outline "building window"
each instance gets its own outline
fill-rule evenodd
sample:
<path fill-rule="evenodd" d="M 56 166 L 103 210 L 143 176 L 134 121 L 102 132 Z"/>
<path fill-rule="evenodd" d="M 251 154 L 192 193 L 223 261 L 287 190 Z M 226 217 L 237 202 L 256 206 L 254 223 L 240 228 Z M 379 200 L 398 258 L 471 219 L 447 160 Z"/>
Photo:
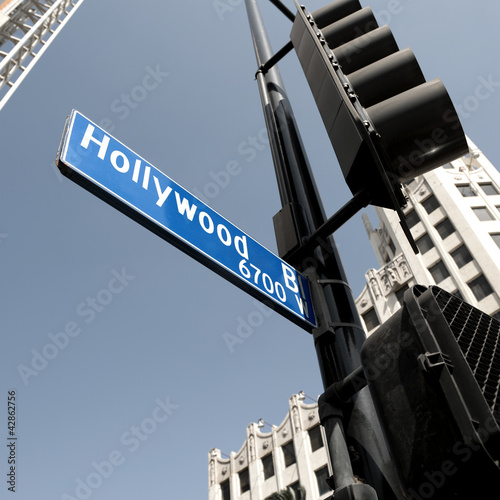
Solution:
<path fill-rule="evenodd" d="M 500 233 L 491 233 L 490 235 L 495 243 L 500 249 Z"/>
<path fill-rule="evenodd" d="M 472 256 L 465 245 L 462 245 L 452 252 L 451 251 L 451 255 L 453 258 L 459 269 L 460 268 L 461 268 L 473 260 Z"/>
<path fill-rule="evenodd" d="M 428 234 L 426 233 L 421 237 L 416 240 L 416 243 L 419 250 L 421 254 L 424 254 L 430 250 L 434 247 L 432 240 Z"/>
<path fill-rule="evenodd" d="M 321 430 L 320 425 L 316 425 L 308 430 L 309 437 L 311 445 L 311 449 L 313 452 L 319 449 L 324 446 L 323 441 L 322 433 Z"/>
<path fill-rule="evenodd" d="M 226 480 L 220 484 L 221 490 L 221 496 L 222 500 L 230 500 L 230 489 L 229 480 Z"/>
<path fill-rule="evenodd" d="M 428 214 L 430 214 L 440 207 L 438 200 L 436 199 L 434 195 L 432 195 L 422 202 L 422 205 Z"/>
<path fill-rule="evenodd" d="M 326 481 L 329 476 L 328 469 L 328 468 L 325 464 L 325 466 L 315 471 L 316 478 L 318 486 L 318 488 L 320 496 L 327 493 L 331 493 L 331 490 Z"/>
<path fill-rule="evenodd" d="M 468 283 L 468 284 L 476 299 L 479 301 L 483 299 L 494 292 L 491 286 L 484 276 L 485 275 L 480 275 L 479 277 Z"/>
<path fill-rule="evenodd" d="M 453 225 L 448 218 L 446 218 L 435 226 L 436 229 L 438 233 L 443 240 L 455 232 L 455 229 Z"/>
<path fill-rule="evenodd" d="M 250 487 L 249 472 L 248 468 L 246 468 L 242 470 L 238 473 L 240 485 L 240 490 L 241 494 L 245 493 L 245 492 L 250 490 Z"/>
<path fill-rule="evenodd" d="M 480 221 L 487 221 L 494 220 L 494 218 L 490 212 L 486 207 L 472 207 L 472 209 L 475 214 Z"/>
<path fill-rule="evenodd" d="M 490 182 L 491 183 L 484 183 L 478 184 L 486 195 L 491 196 L 498 195 L 499 193 L 496 187 Z"/>
<path fill-rule="evenodd" d="M 290 441 L 282 447 L 284 457 L 285 467 L 288 467 L 296 462 L 294 447 L 293 442 L 294 441 Z"/>
<path fill-rule="evenodd" d="M 362 315 L 363 320 L 365 324 L 367 331 L 371 331 L 374 328 L 380 325 L 380 322 L 374 309 L 375 308 L 372 308 L 366 312 Z"/>
<path fill-rule="evenodd" d="M 437 284 L 449 277 L 450 275 L 445 265 L 442 261 L 439 261 L 438 263 L 429 268 L 429 272 L 430 272 L 436 284 Z"/>
<path fill-rule="evenodd" d="M 405 217 L 408 227 L 411 228 L 420 222 L 420 219 L 418 215 L 414 209 L 411 209 L 406 215 L 405 213 Z"/>
<path fill-rule="evenodd" d="M 263 469 L 264 473 L 264 478 L 267 479 L 273 476 L 274 476 L 274 471 L 273 456 L 271 452 L 270 454 L 269 454 L 262 458 Z"/>
<path fill-rule="evenodd" d="M 457 188 L 461 194 L 465 197 L 469 197 L 476 196 L 476 194 L 473 190 L 470 184 L 460 184 L 455 186 L 457 187 Z"/>
<path fill-rule="evenodd" d="M 295 496 L 296 499 L 299 500 L 303 498 L 303 493 L 301 493 L 300 489 L 301 485 L 300 485 L 299 481 L 297 481 L 287 486 L 289 487 L 286 488 L 289 488 L 294 492 Z"/>
<path fill-rule="evenodd" d="M 389 239 L 388 243 L 388 247 L 389 247 L 392 253 L 392 255 L 393 257 L 396 253 L 396 247 L 392 239 Z"/>

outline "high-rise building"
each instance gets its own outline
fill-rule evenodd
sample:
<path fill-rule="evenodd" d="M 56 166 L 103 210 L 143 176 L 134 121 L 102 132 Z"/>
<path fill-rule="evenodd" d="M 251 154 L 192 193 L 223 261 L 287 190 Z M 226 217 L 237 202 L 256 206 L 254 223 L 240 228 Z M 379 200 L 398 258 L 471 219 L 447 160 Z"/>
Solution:
<path fill-rule="evenodd" d="M 418 177 L 405 185 L 408 204 L 404 210 L 409 227 L 419 250 L 418 254 L 414 253 L 400 225 L 397 214 L 389 209 L 375 208 L 379 221 L 378 228 L 374 229 L 367 216 L 363 214 L 364 223 L 371 243 L 381 268 L 366 271 L 366 286 L 355 302 L 368 334 L 399 309 L 405 290 L 415 284 L 430 285 L 435 284 L 493 317 L 500 318 L 500 174 L 475 145 L 469 140 L 469 155 Z"/>
<path fill-rule="evenodd" d="M 300 393 L 291 396 L 289 400 L 289 410 L 281 424 L 277 426 L 272 425 L 270 432 L 260 432 L 264 422 L 250 423 L 247 427 L 247 437 L 239 451 L 232 451 L 229 458 L 222 457 L 220 449 L 213 448 L 208 455 L 209 469 L 209 500 L 264 500 L 274 493 L 291 487 L 296 492 L 301 485 L 305 490 L 307 500 L 324 500 L 331 497 L 332 493 L 325 480 L 331 475 L 323 428 L 319 425 L 318 407 L 317 403 L 308 404 L 304 402 L 304 395 Z"/>
<path fill-rule="evenodd" d="M 0 110 L 4 106 L 15 91 L 76 10 L 84 0 L 0 0 Z"/>

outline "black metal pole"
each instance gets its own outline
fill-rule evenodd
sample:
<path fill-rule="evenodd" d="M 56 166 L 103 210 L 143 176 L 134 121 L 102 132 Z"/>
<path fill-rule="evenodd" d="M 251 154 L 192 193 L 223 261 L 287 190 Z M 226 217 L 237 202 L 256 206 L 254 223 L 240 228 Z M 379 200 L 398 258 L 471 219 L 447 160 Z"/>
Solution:
<path fill-rule="evenodd" d="M 295 267 L 310 276 L 319 327 L 314 331 L 314 340 L 321 374 L 325 390 L 334 383 L 342 380 L 361 366 L 360 351 L 365 336 L 336 246 L 332 236 L 318 242 L 318 246 L 297 261 L 289 261 Z M 325 223 L 326 217 L 286 92 L 277 65 L 265 72 L 257 72 L 257 79 L 276 172 L 278 187 L 283 206 L 293 204 L 296 216 L 300 219 L 294 227 L 300 241 L 309 236 Z M 402 497 L 395 493 L 399 489 L 385 441 L 369 392 L 365 387 L 355 396 L 345 419 L 348 444 L 354 448 L 359 461 L 353 461 L 354 473 L 363 479 L 375 489 L 380 500 L 391 500 Z M 257 62 L 259 68 L 274 55 L 272 50 L 256 0 L 245 0 Z"/>

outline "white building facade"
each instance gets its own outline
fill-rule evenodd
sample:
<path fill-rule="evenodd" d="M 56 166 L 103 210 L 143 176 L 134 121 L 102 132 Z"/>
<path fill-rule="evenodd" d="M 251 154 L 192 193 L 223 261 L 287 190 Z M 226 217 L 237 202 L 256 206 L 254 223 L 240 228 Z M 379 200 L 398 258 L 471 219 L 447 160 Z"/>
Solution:
<path fill-rule="evenodd" d="M 261 432 L 262 424 L 250 423 L 247 427 L 247 438 L 238 452 L 232 451 L 229 458 L 222 457 L 220 449 L 213 448 L 209 453 L 209 500 L 264 500 L 274 493 L 290 487 L 296 492 L 301 485 L 305 490 L 307 500 L 324 500 L 331 497 L 332 493 L 325 481 L 332 473 L 325 444 L 324 430 L 319 424 L 318 407 L 317 403 L 309 404 L 305 403 L 303 394 L 295 394 L 289 398 L 289 410 L 285 418 L 279 426 L 273 425 L 270 432 Z"/>
<path fill-rule="evenodd" d="M 411 232 L 421 253 L 415 254 L 402 230 L 396 212 L 376 207 L 376 213 L 379 219 L 379 227 L 374 229 L 365 213 L 363 218 L 369 238 L 381 268 L 368 270 L 365 275 L 367 284 L 355 302 L 368 334 L 400 308 L 405 289 L 416 284 L 428 286 L 434 284 L 457 296 L 491 316 L 500 318 L 500 174 L 475 145 L 469 140 L 470 153 L 466 156 L 416 178 L 405 186 L 408 203 L 404 210 Z"/>

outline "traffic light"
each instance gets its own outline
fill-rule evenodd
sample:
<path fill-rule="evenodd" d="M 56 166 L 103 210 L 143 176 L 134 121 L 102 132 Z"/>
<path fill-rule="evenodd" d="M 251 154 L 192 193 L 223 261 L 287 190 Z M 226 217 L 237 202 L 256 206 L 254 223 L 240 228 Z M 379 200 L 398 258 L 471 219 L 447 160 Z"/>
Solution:
<path fill-rule="evenodd" d="M 388 26 L 379 27 L 370 7 L 362 8 L 358 0 L 337 0 L 311 14 L 294 0 L 298 10 L 290 36 L 292 43 L 305 74 L 347 183 L 353 195 L 362 193 L 370 204 L 397 210 L 406 203 L 401 188 L 402 183 L 466 154 L 468 147 L 459 119 L 446 89 L 439 79 L 426 81 L 411 49 L 400 50 Z"/>
<path fill-rule="evenodd" d="M 416 500 L 426 498 L 449 500 L 479 498 L 485 496 L 489 485 L 497 487 L 500 479 L 500 322 L 436 286 L 427 288 L 418 285 L 406 291 L 402 308 L 366 339 L 361 352 L 363 369 L 408 497 Z"/>

